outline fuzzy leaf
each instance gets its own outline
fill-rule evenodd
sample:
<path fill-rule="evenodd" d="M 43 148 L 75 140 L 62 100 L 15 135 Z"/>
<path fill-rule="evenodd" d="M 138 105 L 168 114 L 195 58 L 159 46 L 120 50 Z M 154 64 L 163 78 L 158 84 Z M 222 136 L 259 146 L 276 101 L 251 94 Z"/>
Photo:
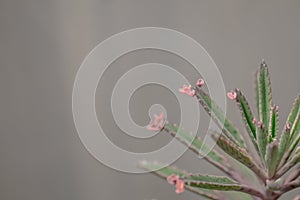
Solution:
<path fill-rule="evenodd" d="M 260 67 L 259 78 L 259 119 L 263 122 L 264 126 L 264 127 L 268 127 L 269 123 L 270 115 L 270 111 L 272 103 L 271 85 L 270 80 L 268 69 L 268 68 L 265 62 L 263 61 Z"/>
<path fill-rule="evenodd" d="M 238 161 L 247 167 L 251 170 L 256 174 L 257 174 L 260 179 L 264 181 L 265 181 L 266 177 L 265 173 L 253 162 L 253 160 L 246 150 L 237 146 L 230 141 L 225 137 L 222 135 L 219 136 L 215 134 L 216 135 L 212 135 L 213 139 L 216 141 L 218 146 L 225 152 L 230 156 Z"/>
<path fill-rule="evenodd" d="M 278 131 L 279 122 L 278 111 L 278 106 L 273 106 L 271 109 L 269 124 L 268 132 L 269 142 L 271 142 L 277 137 Z"/>
<path fill-rule="evenodd" d="M 215 176 L 205 175 L 191 175 L 185 178 L 184 179 L 185 183 L 190 186 L 195 187 L 203 188 L 207 189 L 220 190 L 239 191 L 241 188 L 241 186 L 237 183 L 230 179 L 226 177 Z"/>
<path fill-rule="evenodd" d="M 278 171 L 277 176 L 278 177 L 282 176 L 284 174 L 289 170 L 300 162 L 300 147 L 298 147 L 295 152 L 295 153 L 289 161 Z"/>
<path fill-rule="evenodd" d="M 293 140 L 293 142 L 292 140 L 290 145 L 284 156 L 284 159 L 283 160 L 285 161 L 290 158 L 290 157 L 293 152 L 297 147 L 298 144 L 300 140 L 300 134 L 299 134 L 296 136 L 298 137 Z"/>
<path fill-rule="evenodd" d="M 257 125 L 257 139 L 258 145 L 260 152 L 260 153 L 263 158 L 265 157 L 267 142 L 268 144 L 267 133 L 267 132 L 262 123 L 261 125 Z"/>
<path fill-rule="evenodd" d="M 234 144 L 228 140 L 228 139 L 221 135 L 219 137 L 214 135 L 213 136 L 213 137 L 216 141 L 218 146 L 225 152 L 232 157 L 240 162 L 246 166 L 251 168 L 253 165 L 253 163 L 251 157 L 247 154 L 246 150 L 239 147 Z"/>
<path fill-rule="evenodd" d="M 175 174 L 179 176 L 180 177 L 187 176 L 188 174 L 188 173 L 179 169 L 175 167 L 167 166 L 168 167 L 163 167 L 164 165 L 160 163 L 154 162 L 143 161 L 140 163 L 140 167 L 149 170 L 151 170 L 151 172 L 165 179 L 169 176 Z M 218 195 L 213 192 L 215 191 L 209 191 L 209 192 L 201 190 L 201 189 L 191 187 L 191 186 L 186 185 L 186 187 L 185 188 L 197 194 L 207 198 L 210 199 L 217 200 L 219 199 Z"/>
<path fill-rule="evenodd" d="M 299 131 L 300 129 L 300 110 L 298 105 L 298 110 L 296 115 L 294 119 L 290 119 L 292 120 L 289 122 L 291 126 L 290 138 L 290 142 L 288 143 L 292 144 L 293 144 L 293 143 L 298 137 L 300 133 Z"/>
<path fill-rule="evenodd" d="M 249 136 L 256 151 L 257 152 L 259 152 L 259 150 L 256 138 L 256 127 L 254 123 L 253 124 L 254 116 L 248 103 L 245 97 L 239 89 L 236 89 L 235 91 L 237 95 L 236 101 L 242 116 L 243 121 L 246 127 L 247 132 Z M 262 157 L 261 159 L 263 159 Z"/>
<path fill-rule="evenodd" d="M 290 129 L 285 128 L 281 135 L 280 141 L 279 144 L 278 162 L 279 163 L 282 159 L 282 158 L 286 151 L 289 140 L 290 134 Z"/>
<path fill-rule="evenodd" d="M 248 102 L 245 97 L 239 89 L 236 89 L 235 91 L 237 94 L 237 99 L 236 99 L 240 110 L 243 118 L 243 120 L 246 126 L 248 132 L 250 136 L 250 138 L 256 138 L 256 128 L 254 123 L 253 122 L 254 116 L 252 112 Z"/>
<path fill-rule="evenodd" d="M 255 74 L 255 90 L 256 102 L 257 114 L 259 118 L 258 118 L 260 121 L 260 113 L 259 115 L 260 111 L 260 94 L 259 79 L 259 70 L 257 70 Z"/>
<path fill-rule="evenodd" d="M 167 122 L 165 125 L 164 130 L 184 144 L 189 146 L 188 147 L 194 152 L 203 156 L 207 156 L 212 160 L 225 166 L 227 165 L 226 161 L 225 161 L 224 157 L 214 150 L 210 150 L 209 152 L 209 149 L 202 141 L 199 137 L 195 137 L 190 134 L 187 133 L 180 129 L 176 126 L 172 124 Z M 192 145 L 187 145 L 190 144 Z"/>
<path fill-rule="evenodd" d="M 281 161 L 279 167 L 282 167 L 287 161 L 290 157 L 291 155 L 294 151 L 299 143 L 300 139 L 300 109 L 299 109 L 292 126 L 290 130 L 290 136 L 288 145 Z"/>
<path fill-rule="evenodd" d="M 288 117 L 286 124 L 290 124 L 291 127 L 293 127 L 293 125 L 294 125 L 297 118 L 298 115 L 299 117 L 300 103 L 300 95 L 298 95 L 298 96 L 295 100 L 293 104 L 293 106 Z M 291 134 L 291 138 L 292 140 L 294 136 L 295 138 L 295 136 Z"/>
<path fill-rule="evenodd" d="M 278 158 L 277 160 L 278 154 L 278 142 L 276 140 L 271 143 L 270 142 L 267 146 L 265 160 L 266 160 L 266 164 L 268 173 L 268 177 L 271 178 L 275 175 L 277 164 Z"/>
<path fill-rule="evenodd" d="M 226 117 L 224 113 L 214 101 L 205 92 L 198 88 L 196 88 L 196 96 L 201 105 L 203 106 L 206 111 L 212 118 L 226 136 L 233 142 L 237 144 L 242 147 L 244 147 L 244 142 L 242 137 L 239 133 L 238 131 L 233 125 Z M 224 127 L 221 125 L 224 124 Z"/>

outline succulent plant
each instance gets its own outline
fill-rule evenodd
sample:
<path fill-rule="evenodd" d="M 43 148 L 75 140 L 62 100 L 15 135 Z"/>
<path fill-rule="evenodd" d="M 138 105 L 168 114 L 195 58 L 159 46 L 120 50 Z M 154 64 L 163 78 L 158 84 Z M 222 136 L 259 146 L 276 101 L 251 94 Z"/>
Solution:
<path fill-rule="evenodd" d="M 185 189 L 195 193 L 208 199 L 253 199 L 272 200 L 279 199 L 280 196 L 296 188 L 300 187 L 300 147 L 298 146 L 300 139 L 300 94 L 295 100 L 287 120 L 281 134 L 279 134 L 278 111 L 278 107 L 272 103 L 271 85 L 267 64 L 263 61 L 257 71 L 255 81 L 256 101 L 257 117 L 252 111 L 243 93 L 238 89 L 227 93 L 228 98 L 236 102 L 246 129 L 247 138 L 252 141 L 245 143 L 242 135 L 226 117 L 224 113 L 220 108 L 203 89 L 204 81 L 201 79 L 197 82 L 195 87 L 185 85 L 178 91 L 196 98 L 211 118 L 219 127 L 221 131 L 212 133 L 212 137 L 216 142 L 218 149 L 214 149 L 208 152 L 204 150 L 208 148 L 199 137 L 195 137 L 186 132 L 181 128 L 167 121 L 162 114 L 158 116 L 148 125 L 148 130 L 161 131 L 166 132 L 177 139 L 182 143 L 188 146 L 189 149 L 198 155 L 207 155 L 202 158 L 223 172 L 226 176 L 218 176 L 198 174 L 192 174 L 172 166 L 163 167 L 163 163 L 147 161 L 141 161 L 140 166 L 145 169 L 150 170 L 155 174 L 167 179 L 168 183 L 176 185 L 176 193 L 182 193 Z M 240 174 L 241 168 L 244 169 L 248 168 L 257 180 L 257 185 L 252 184 Z M 227 197 L 228 192 L 223 191 L 238 191 L 234 193 L 235 197 Z M 233 158 L 234 159 L 227 159 L 224 153 Z M 300 200 L 299 195 L 293 199 Z"/>

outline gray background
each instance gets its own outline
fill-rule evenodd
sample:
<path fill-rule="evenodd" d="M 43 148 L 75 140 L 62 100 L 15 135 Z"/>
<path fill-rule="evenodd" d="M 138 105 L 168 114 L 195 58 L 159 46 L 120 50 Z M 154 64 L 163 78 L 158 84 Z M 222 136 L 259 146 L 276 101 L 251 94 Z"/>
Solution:
<path fill-rule="evenodd" d="M 77 135 L 72 117 L 71 102 L 72 88 L 76 73 L 84 58 L 94 46 L 111 35 L 131 28 L 147 26 L 156 26 L 174 29 L 189 35 L 204 46 L 218 66 L 228 90 L 238 86 L 249 97 L 253 97 L 253 74 L 261 59 L 265 58 L 270 67 L 271 71 L 275 103 L 280 106 L 281 126 L 288 114 L 292 101 L 299 92 L 300 32 L 300 1 L 199 1 L 193 0 L 179 1 L 175 0 L 151 1 L 141 0 L 63 1 L 59 0 L 49 1 L 1 1 L 0 6 L 0 86 L 1 95 L 0 112 L 0 131 L 0 200 L 15 200 L 19 199 L 34 200 L 70 199 L 75 200 L 111 200 L 122 199 L 126 200 L 175 199 L 200 199 L 189 192 L 177 196 L 173 188 L 164 181 L 152 175 L 134 175 L 117 172 L 99 163 L 84 148 Z M 108 112 L 108 98 L 109 88 L 100 88 L 114 83 L 121 74 L 135 65 L 151 61 L 161 62 L 182 71 L 193 82 L 198 77 L 190 66 L 174 55 L 156 51 L 141 51 L 121 58 L 110 67 L 97 92 L 97 111 L 99 119 L 109 134 L 110 139 L 118 145 L 126 149 L 139 152 L 145 152 L 164 146 L 171 138 L 161 135 L 149 140 L 135 140 L 122 134 L 114 124 Z M 176 122 L 180 111 L 176 107 L 177 103 L 173 96 L 165 89 L 157 87 L 145 87 L 134 95 L 131 102 L 132 115 L 137 123 L 144 124 L 149 120 L 147 114 L 148 106 L 154 103 L 163 103 Z M 216 169 L 187 152 L 176 164 L 189 170 L 207 173 L 220 174 Z M 239 122 L 239 113 L 234 109 L 235 105 L 228 103 L 228 116 L 234 121 Z M 203 116 L 201 130 L 208 120 Z M 282 199 L 292 199 L 288 194 Z"/>

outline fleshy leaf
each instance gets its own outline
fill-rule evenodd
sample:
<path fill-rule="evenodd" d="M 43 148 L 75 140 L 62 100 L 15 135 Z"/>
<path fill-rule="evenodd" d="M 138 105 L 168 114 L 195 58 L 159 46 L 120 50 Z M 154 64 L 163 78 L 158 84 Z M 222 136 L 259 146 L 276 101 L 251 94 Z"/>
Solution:
<path fill-rule="evenodd" d="M 256 127 L 254 122 L 253 124 L 254 116 L 248 103 L 245 97 L 239 89 L 236 89 L 235 91 L 237 95 L 236 101 L 242 116 L 243 121 L 246 127 L 246 129 L 251 140 L 253 145 L 257 152 L 259 152 L 258 143 L 257 145 L 256 136 Z"/>
<path fill-rule="evenodd" d="M 230 179 L 226 177 L 215 176 L 205 175 L 192 175 L 185 177 L 184 180 L 188 186 L 203 188 L 205 189 L 222 190 L 228 190 L 239 191 L 241 188 L 241 186 L 237 183 Z"/>
<path fill-rule="evenodd" d="M 259 115 L 260 111 L 260 95 L 259 80 L 259 70 L 257 70 L 255 74 L 255 92 L 256 102 L 257 116 L 259 117 L 258 119 L 260 120 L 260 113 Z"/>
<path fill-rule="evenodd" d="M 213 149 L 209 149 L 203 142 L 199 137 L 192 136 L 192 135 L 185 132 L 176 126 L 168 122 L 166 122 L 164 127 L 163 130 L 167 132 L 172 136 L 185 145 L 192 151 L 198 155 L 202 156 L 205 160 L 216 167 L 229 176 L 235 179 L 235 180 L 242 181 L 242 179 L 236 171 L 230 165 L 227 161 L 227 159 L 217 151 Z"/>
<path fill-rule="evenodd" d="M 265 62 L 263 61 L 260 67 L 259 78 L 259 117 L 260 121 L 262 121 L 264 125 L 264 127 L 268 127 L 269 123 L 270 115 L 270 111 L 272 103 L 271 85 L 270 80 L 268 69 L 268 68 Z"/>
<path fill-rule="evenodd" d="M 262 170 L 257 167 L 252 158 L 248 154 L 245 149 L 239 147 L 234 144 L 225 137 L 221 135 L 219 137 L 214 135 L 213 134 L 213 139 L 216 141 L 218 146 L 225 152 L 233 158 L 243 164 L 255 173 L 257 174 L 260 179 L 265 180 L 266 178 L 266 176 Z"/>
<path fill-rule="evenodd" d="M 257 129 L 257 138 L 258 146 L 260 151 L 261 157 L 263 157 L 264 159 L 266 152 L 266 147 L 268 142 L 267 133 L 266 129 L 265 129 L 264 125 L 259 122 L 258 123 L 256 131 Z"/>
<path fill-rule="evenodd" d="M 245 124 L 248 132 L 250 136 L 250 138 L 256 138 L 256 128 L 254 123 L 253 122 L 254 116 L 252 112 L 248 102 L 245 97 L 239 89 L 236 89 L 235 91 L 237 94 L 237 99 L 236 99 L 240 110 Z"/>
<path fill-rule="evenodd" d="M 296 117 L 290 117 L 293 119 L 289 119 L 292 121 L 289 121 L 289 122 L 291 126 L 290 136 L 290 140 L 289 143 L 292 144 L 293 144 L 294 141 L 298 138 L 300 134 L 299 129 L 300 131 L 300 110 L 299 105 L 297 106 L 295 106 L 295 110 L 294 112 L 296 113 L 296 110 L 298 106 L 297 114 L 294 116 Z M 299 104 L 299 98 L 297 102 L 296 100 L 296 104 Z M 292 116 L 295 114 L 293 112 Z"/>
<path fill-rule="evenodd" d="M 290 128 L 289 130 L 286 126 L 282 133 L 280 138 L 279 145 L 279 147 L 278 162 L 279 164 L 282 159 L 282 158 L 286 151 L 289 140 L 290 134 Z M 279 166 L 280 168 L 280 165 Z"/>
<path fill-rule="evenodd" d="M 244 147 L 244 142 L 242 137 L 238 131 L 233 125 L 226 117 L 224 113 L 214 101 L 205 92 L 198 88 L 196 88 L 196 96 L 201 105 L 203 106 L 206 111 L 212 118 L 215 122 L 222 130 L 223 133 L 233 142 L 237 144 L 242 147 Z M 221 125 L 224 124 L 224 127 Z"/>
<path fill-rule="evenodd" d="M 277 160 L 278 154 L 278 142 L 276 140 L 271 143 L 270 142 L 267 146 L 265 160 L 266 160 L 266 164 L 268 173 L 268 177 L 271 178 L 275 175 L 277 164 L 278 158 Z"/>
<path fill-rule="evenodd" d="M 279 177 L 286 173 L 288 171 L 293 167 L 299 163 L 300 161 L 300 147 L 298 147 L 295 152 L 295 153 L 289 161 L 278 171 L 277 176 Z"/>
<path fill-rule="evenodd" d="M 170 123 L 166 122 L 164 129 L 164 130 L 184 144 L 188 146 L 192 151 L 203 156 L 207 156 L 212 160 L 225 166 L 227 165 L 227 163 L 222 155 L 220 155 L 217 151 L 213 150 L 211 150 L 209 151 L 208 147 L 204 144 L 200 138 L 196 136 L 197 137 L 192 136 L 191 134 L 187 133 L 180 129 L 176 126 Z M 192 144 L 190 145 L 187 144 Z"/>
<path fill-rule="evenodd" d="M 269 124 L 268 133 L 269 142 L 271 142 L 277 137 L 278 131 L 279 122 L 278 111 L 278 106 L 273 106 L 271 109 Z"/>
<path fill-rule="evenodd" d="M 290 124 L 292 128 L 293 126 L 296 122 L 298 115 L 299 117 L 300 103 L 300 95 L 298 95 L 298 96 L 295 100 L 293 104 L 293 106 L 288 117 L 286 124 Z M 291 135 L 290 139 L 292 140 L 295 136 L 292 133 L 291 131 Z"/>
<path fill-rule="evenodd" d="M 154 162 L 143 161 L 140 163 L 140 167 L 150 171 L 155 174 L 165 179 L 169 176 L 174 174 L 180 176 L 178 177 L 183 177 L 188 175 L 188 173 L 179 169 L 175 167 L 170 166 L 164 167 L 162 167 L 166 165 L 160 164 L 162 163 Z M 219 198 L 219 196 L 212 191 L 207 192 L 197 188 L 194 188 L 190 186 L 186 185 L 186 189 L 197 194 L 207 198 L 209 199 L 218 200 Z"/>

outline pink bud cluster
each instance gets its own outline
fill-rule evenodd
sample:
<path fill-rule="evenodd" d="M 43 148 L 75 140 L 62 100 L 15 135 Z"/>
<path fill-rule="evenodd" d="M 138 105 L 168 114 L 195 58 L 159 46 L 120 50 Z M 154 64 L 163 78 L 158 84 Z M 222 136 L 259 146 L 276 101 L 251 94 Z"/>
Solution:
<path fill-rule="evenodd" d="M 150 122 L 148 126 L 147 127 L 148 130 L 153 131 L 161 131 L 164 125 L 165 119 L 163 111 L 159 116 L 155 114 L 154 115 L 154 120 Z"/>
<path fill-rule="evenodd" d="M 173 174 L 167 177 L 167 179 L 168 183 L 176 186 L 176 188 L 175 192 L 178 194 L 179 194 L 185 191 L 185 184 L 183 180 L 181 179 L 180 178 L 178 175 Z"/>
<path fill-rule="evenodd" d="M 236 100 L 237 96 L 237 93 L 233 91 L 231 91 L 227 93 L 227 97 L 232 100 Z"/>
<path fill-rule="evenodd" d="M 179 90 L 180 93 L 188 95 L 192 97 L 195 95 L 195 90 L 191 87 L 193 86 L 184 84 Z M 202 87 L 205 83 L 203 79 L 198 79 L 200 80 L 197 80 L 196 84 L 198 87 Z"/>
<path fill-rule="evenodd" d="M 188 85 L 183 85 L 182 88 L 179 89 L 179 92 L 183 94 L 186 94 L 192 97 L 195 95 L 195 90 L 190 86 L 192 85 L 186 86 Z"/>

